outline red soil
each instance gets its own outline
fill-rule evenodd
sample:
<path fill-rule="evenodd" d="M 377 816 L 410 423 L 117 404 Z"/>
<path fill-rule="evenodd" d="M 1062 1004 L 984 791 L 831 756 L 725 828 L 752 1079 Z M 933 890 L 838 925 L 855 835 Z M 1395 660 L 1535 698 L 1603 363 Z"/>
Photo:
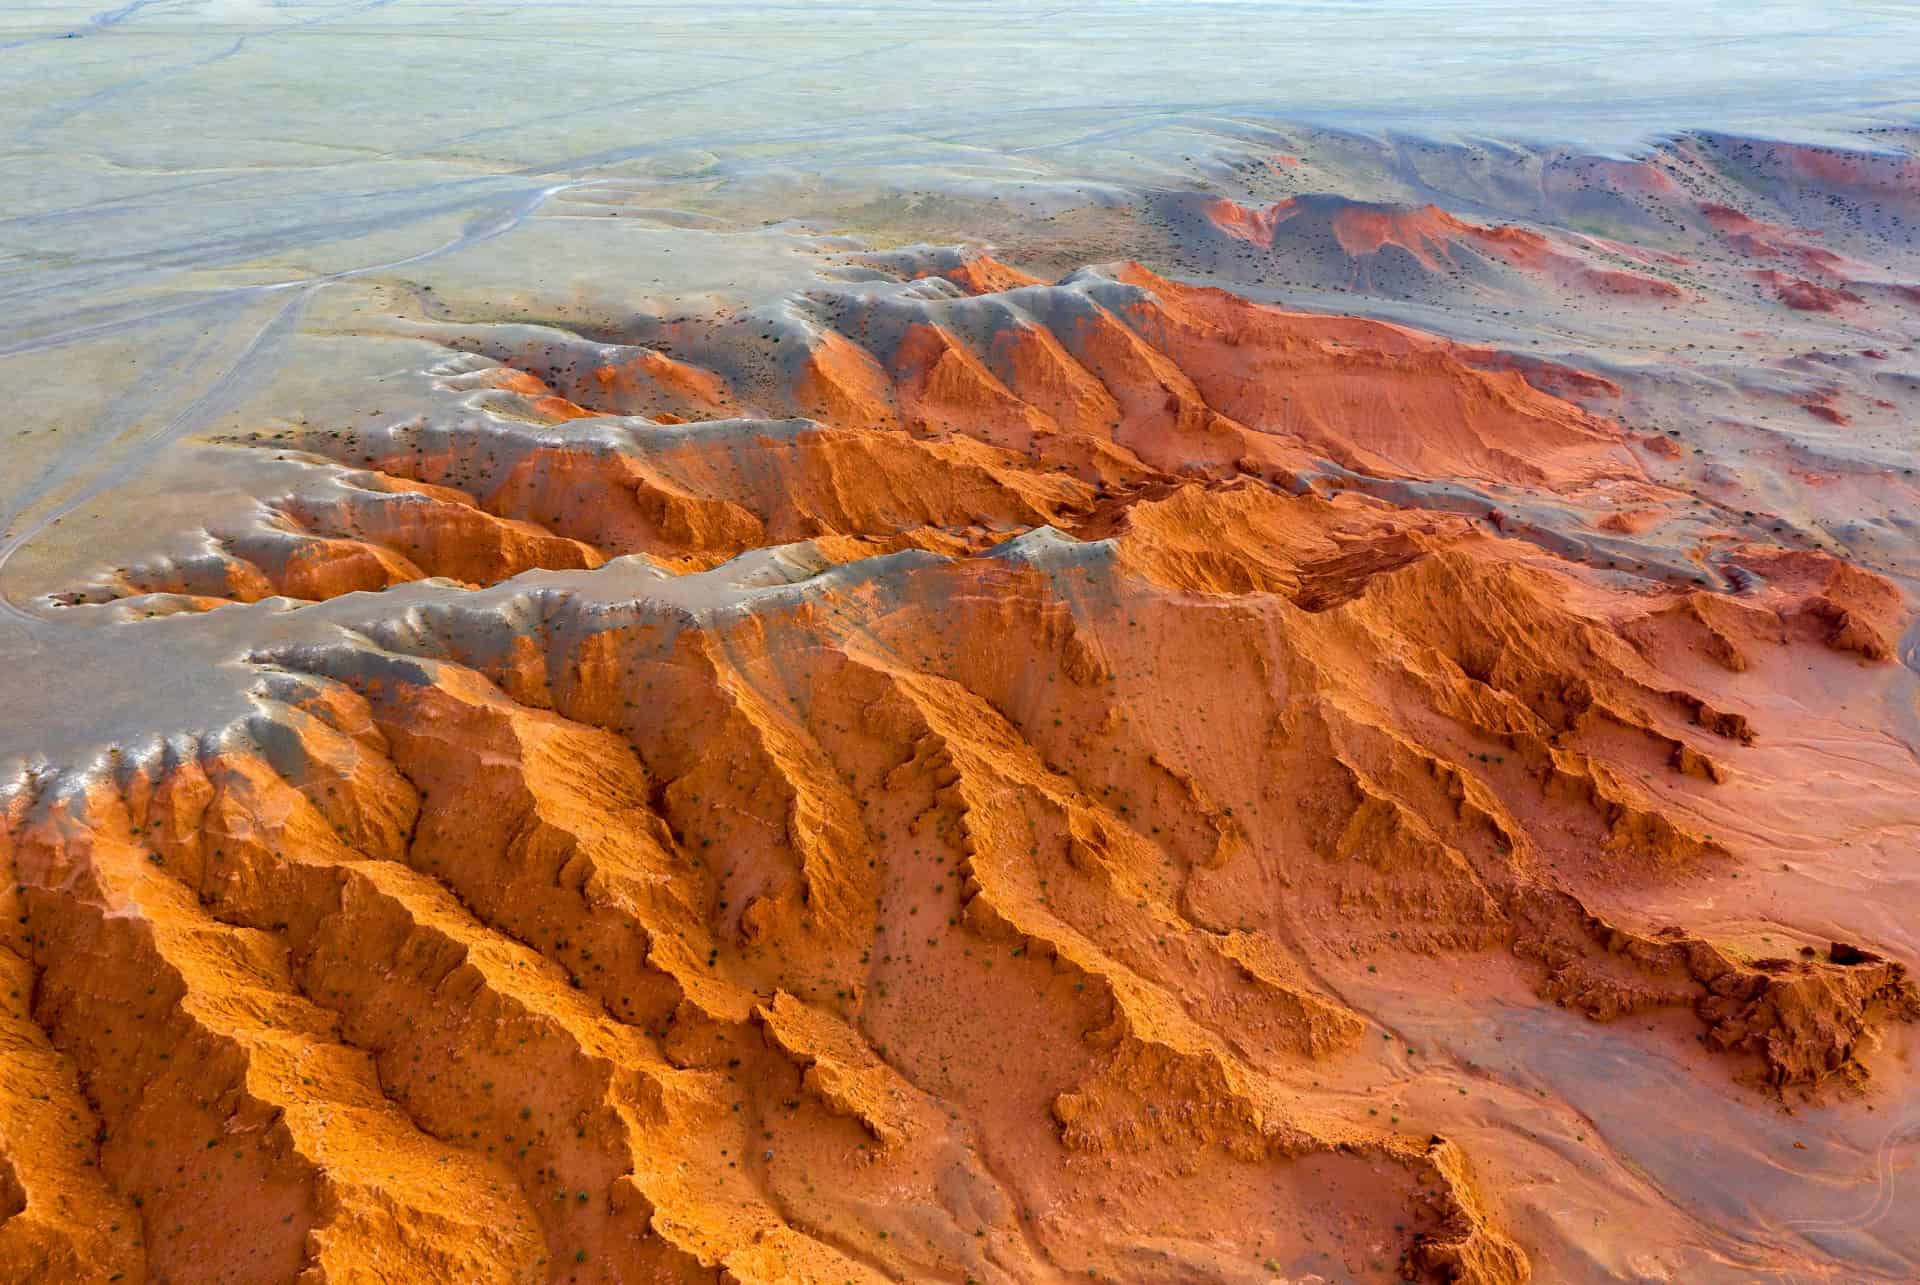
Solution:
<path fill-rule="evenodd" d="M 1352 205 L 1334 214 L 1330 228 L 1342 251 L 1352 259 L 1371 258 L 1391 246 L 1405 252 L 1429 272 L 1443 273 L 1454 265 L 1456 248 L 1469 249 L 1524 273 L 1535 274 L 1565 287 L 1613 296 L 1676 299 L 1684 296 L 1680 288 L 1656 276 L 1590 263 L 1574 249 L 1549 240 L 1545 235 L 1516 225 L 1483 226 L 1466 222 L 1433 205 L 1418 207 Z M 1264 248 L 1273 248 L 1279 227 L 1300 212 L 1299 202 L 1291 197 L 1265 209 L 1251 209 L 1224 198 L 1207 205 L 1206 214 L 1214 227 L 1230 236 Z"/>
<path fill-rule="evenodd" d="M 1886 663 L 1906 607 L 1892 583 L 1824 555 L 1743 545 L 1725 555 L 1757 585 L 1741 598 L 1612 580 L 1462 516 L 1305 489 L 1322 459 L 1380 478 L 1471 478 L 1549 497 L 1644 483 L 1617 427 L 1440 338 L 1372 321 L 1289 313 L 1131 267 L 1039 322 L 968 340 L 931 310 L 888 345 L 823 331 L 785 389 L 749 393 L 685 362 L 639 359 L 606 380 L 658 381 L 709 406 L 809 410 L 818 423 L 676 433 L 628 450 L 513 424 L 308 441 L 361 471 L 277 503 L 284 526 L 229 538 L 228 597 L 331 594 L 437 572 L 474 585 L 552 567 L 535 610 L 486 594 L 453 626 L 386 620 L 264 657 L 247 736 L 211 737 L 7 796 L 0 817 L 0 963 L 10 982 L 0 1041 L 0 1274 L 8 1279 L 515 1280 L 1257 1279 L 1294 1260 L 1368 1278 L 1509 1285 L 1532 1271 L 1471 1148 L 1425 1116 L 1369 1109 L 1397 1053 L 1335 980 L 1379 963 L 1443 992 L 1491 974 L 1580 1020 L 1664 1019 L 1675 1064 L 1796 1098 L 1864 1085 L 1877 1032 L 1920 1013 L 1903 966 L 1853 945 L 1760 959 L 1669 908 L 1677 886 L 1741 871 L 1750 839 L 1710 833 L 1699 809 L 1769 784 L 1742 776 L 1757 744 L 1788 732 L 1780 675 Z M 603 561 L 630 552 L 682 573 L 775 544 L 802 573 L 774 592 L 715 576 L 657 582 Z M 515 370 L 498 384 L 558 424 L 547 380 Z M 980 294 L 1025 281 L 986 263 L 952 279 Z M 1561 372 L 1571 391 L 1609 396 L 1606 380 Z"/>

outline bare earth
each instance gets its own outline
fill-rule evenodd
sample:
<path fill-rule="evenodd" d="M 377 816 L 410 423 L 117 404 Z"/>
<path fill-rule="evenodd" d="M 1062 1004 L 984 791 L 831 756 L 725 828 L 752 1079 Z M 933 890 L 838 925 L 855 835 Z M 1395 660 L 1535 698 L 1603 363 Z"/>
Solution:
<path fill-rule="evenodd" d="M 1644 110 L 1530 125 L 1523 93 L 1450 93 L 1446 6 L 1409 5 L 1393 83 L 1372 98 L 1327 67 L 1272 103 L 1248 68 L 1268 42 L 1353 36 L 1311 5 L 1224 53 L 1224 5 L 1083 15 L 1094 42 L 1189 41 L 1197 59 L 1127 107 L 1023 80 L 1049 49 L 1036 16 L 988 5 L 945 125 L 915 78 L 947 9 L 845 17 L 842 55 L 661 4 L 461 26 L 417 6 L 132 6 L 5 21 L 0 46 L 43 91 L 10 103 L 15 167 L 46 158 L 0 219 L 15 249 L 0 359 L 14 401 L 0 490 L 0 1280 L 196 1282 L 1856 1282 L 1920 1278 L 1920 1067 L 1920 647 L 1915 426 L 1920 406 L 1920 141 L 1863 66 L 1855 107 L 1823 89 L 1819 60 L 1889 38 L 1870 19 L 1805 37 L 1758 5 L 1752 71 L 1801 121 L 1765 119 L 1739 77 Z M 446 57 L 408 65 L 417 120 L 273 87 L 282 48 L 389 69 L 445 35 Z M 741 64 L 691 88 L 712 119 L 638 84 L 606 109 L 607 46 Z M 488 99 L 481 39 L 505 45 L 515 88 Z M 1608 76 L 1565 71 L 1568 104 L 1609 102 Z M 870 128 L 834 127 L 867 74 Z M 207 133 L 139 132 L 143 107 Z"/>

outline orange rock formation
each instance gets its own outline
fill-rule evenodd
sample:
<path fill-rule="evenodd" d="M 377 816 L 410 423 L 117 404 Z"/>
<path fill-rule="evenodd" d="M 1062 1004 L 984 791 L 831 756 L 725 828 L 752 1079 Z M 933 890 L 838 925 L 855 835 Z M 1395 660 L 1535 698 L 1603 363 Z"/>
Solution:
<path fill-rule="evenodd" d="M 1297 1262 L 1362 1278 L 1512 1285 L 1533 1270 L 1467 1144 L 1368 1107 L 1380 1031 L 1349 990 L 1353 970 L 1410 959 L 1440 978 L 1483 966 L 1588 1021 L 1666 1014 L 1758 1098 L 1862 1085 L 1877 1032 L 1920 1011 L 1904 966 L 1860 945 L 1761 958 L 1661 909 L 1667 889 L 1741 866 L 1740 840 L 1712 835 L 1697 810 L 1781 726 L 1760 692 L 1788 666 L 1883 664 L 1905 607 L 1891 583 L 1825 555 L 1744 545 L 1723 555 L 1749 590 L 1737 596 L 1620 578 L 1462 513 L 1385 500 L 1341 479 L 1453 479 L 1550 497 L 1627 490 L 1641 516 L 1661 505 L 1619 430 L 1481 353 L 1380 322 L 1289 313 L 1129 269 L 1049 287 L 985 260 L 926 282 L 906 314 L 848 302 L 769 386 L 682 354 L 638 353 L 567 376 L 530 358 L 494 378 L 494 417 L 308 439 L 315 480 L 200 562 L 123 569 L 80 596 L 180 595 L 196 609 L 280 594 L 311 601 L 441 575 L 472 591 L 351 600 L 351 629 L 254 655 L 253 719 L 69 772 L 48 769 L 1 798 L 6 1039 L 0 1042 L 0 1278 L 162 1281 L 1254 1280 Z M 652 423 L 595 416 L 657 395 L 675 402 Z"/>
<path fill-rule="evenodd" d="M 1371 204 L 1319 197 L 1310 206 L 1299 198 L 1288 198 L 1264 209 L 1250 209 L 1224 197 L 1207 203 L 1205 217 L 1222 233 L 1271 251 L 1288 223 L 1304 214 L 1316 225 L 1322 222 L 1344 256 L 1358 265 L 1377 258 L 1389 248 L 1406 256 L 1426 273 L 1441 274 L 1455 270 L 1467 255 L 1490 260 L 1564 290 L 1649 299 L 1679 299 L 1684 291 L 1659 277 L 1588 262 L 1577 244 L 1559 244 L 1537 231 L 1515 225 L 1483 226 L 1464 221 L 1433 204 L 1419 207 Z"/>

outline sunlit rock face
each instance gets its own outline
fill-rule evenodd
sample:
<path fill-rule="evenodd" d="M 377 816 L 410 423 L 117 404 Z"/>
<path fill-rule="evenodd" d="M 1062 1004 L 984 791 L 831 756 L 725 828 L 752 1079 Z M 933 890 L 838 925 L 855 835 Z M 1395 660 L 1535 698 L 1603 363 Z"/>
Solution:
<path fill-rule="evenodd" d="M 777 47 L 786 77 L 869 63 L 860 129 L 829 112 L 852 88 L 775 93 L 761 27 L 608 6 L 656 44 L 577 15 L 500 15 L 495 38 L 553 73 L 473 107 L 475 33 L 406 3 L 383 7 L 128 7 L 0 40 L 71 93 L 24 122 L 62 199 L 7 216 L 42 258 L 0 360 L 17 400 L 16 450 L 0 469 L 0 1280 L 31 1282 L 1506 1282 L 1908 1280 L 1920 1273 L 1920 1227 L 1900 1214 L 1917 1134 L 1920 779 L 1912 423 L 1920 412 L 1920 198 L 1912 133 L 1841 111 L 1770 35 L 1754 55 L 1809 125 L 1625 144 L 1459 141 L 1434 122 L 1508 101 L 1497 78 L 1447 99 L 1414 4 L 1372 56 L 1436 95 L 1427 139 L 1355 115 L 1338 130 L 1192 103 L 1280 36 L 1260 23 L 1226 56 L 1220 6 L 1099 13 L 1148 48 L 1198 51 L 1128 115 L 1034 80 L 1033 50 L 994 56 L 985 16 L 934 60 L 973 68 L 935 131 L 907 89 L 951 15 L 847 16 L 838 53 Z M 331 78 L 299 110 L 250 81 L 284 45 L 370 69 L 437 39 L 457 54 L 413 67 L 413 117 L 364 103 L 357 153 Z M 164 146 L 130 133 L 87 161 L 62 113 L 186 112 L 197 84 L 259 109 Z M 733 69 L 682 88 L 724 119 L 600 79 L 669 50 Z M 1330 102 L 1352 89 L 1350 29 L 1304 14 L 1333 63 L 1300 75 Z M 92 231 L 164 197 L 179 211 L 110 252 Z M 1730 79 L 1704 98 L 1739 125 L 1747 92 Z M 636 144 L 617 122 L 637 110 L 674 146 Z M 1549 33 L 1500 45 L 1514 59 L 1551 54 Z"/>

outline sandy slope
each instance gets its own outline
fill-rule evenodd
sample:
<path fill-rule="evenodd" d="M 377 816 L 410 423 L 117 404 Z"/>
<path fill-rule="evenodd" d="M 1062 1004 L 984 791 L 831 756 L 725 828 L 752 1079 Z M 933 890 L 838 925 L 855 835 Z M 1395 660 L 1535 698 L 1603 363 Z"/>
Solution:
<path fill-rule="evenodd" d="M 1875 917 L 1846 895 L 1785 882 L 1812 834 L 1911 834 L 1920 766 L 1888 742 L 1874 693 L 1903 700 L 1901 588 L 1831 552 L 1740 535 L 1687 564 L 1666 547 L 1693 503 L 1617 419 L 1565 400 L 1607 380 L 1389 323 L 1273 309 L 1122 263 L 1048 284 L 988 257 L 917 251 L 858 256 L 860 285 L 799 292 L 769 312 L 680 313 L 615 342 L 550 327 L 415 320 L 400 329 L 442 353 L 419 386 L 440 412 L 231 436 L 208 452 L 272 457 L 285 486 L 185 555 L 130 562 L 54 588 L 35 610 L 226 657 L 245 712 L 228 722 L 155 727 L 95 756 L 27 758 L 5 795 L 7 1029 L 0 1094 L 0 1261 L 10 1279 L 301 1280 L 1465 1280 L 1816 1276 L 1913 1254 L 1898 1229 L 1867 1252 L 1893 1153 L 1848 1161 L 1852 1137 L 1897 1143 L 1870 1115 L 1906 1082 L 1900 1050 L 1920 997 Z M 1824 1112 L 1809 1129 L 1851 1212 L 1781 1221 L 1767 1161 L 1712 1179 L 1747 1204 L 1719 1214 L 1648 1149 L 1718 1111 L 1766 1147 L 1781 1106 Z M 1485 1024 L 1539 1045 L 1504 1068 Z M 1640 1121 L 1598 1128 L 1594 1088 Z M 1527 504 L 1581 515 L 1558 528 L 1514 517 Z"/>

